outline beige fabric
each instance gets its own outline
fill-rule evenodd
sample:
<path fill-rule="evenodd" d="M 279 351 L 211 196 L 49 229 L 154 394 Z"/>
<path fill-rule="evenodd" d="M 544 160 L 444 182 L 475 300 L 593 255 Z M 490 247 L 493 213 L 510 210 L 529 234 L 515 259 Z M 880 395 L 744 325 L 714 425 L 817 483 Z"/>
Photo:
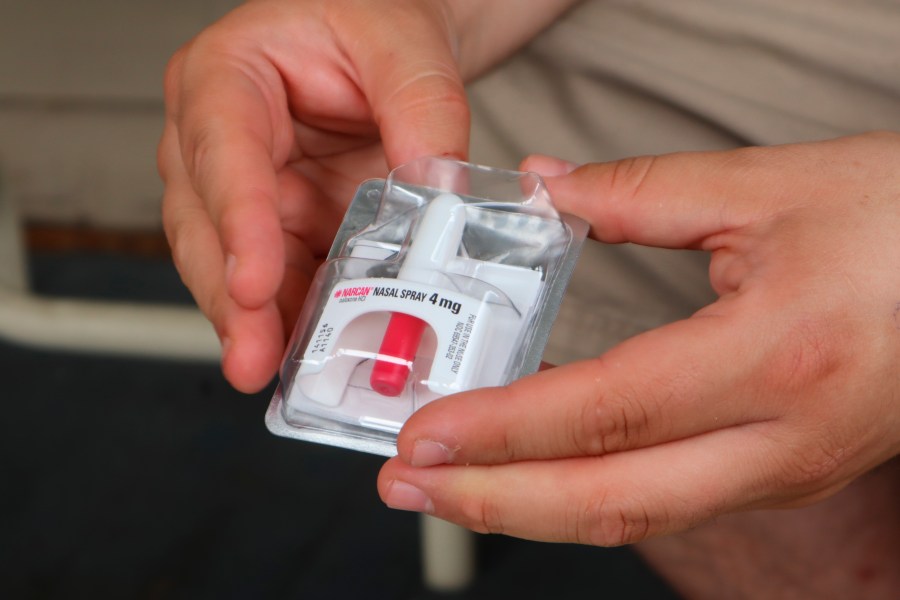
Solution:
<path fill-rule="evenodd" d="M 609 160 L 630 155 L 700 149 L 721 149 L 750 144 L 774 144 L 827 138 L 875 129 L 900 129 L 900 0 L 600 0 L 583 2 L 511 60 L 470 87 L 473 110 L 473 161 L 514 168 L 529 152 L 551 153 L 578 162 Z M 564 362 L 592 355 L 637 332 L 688 315 L 714 298 L 706 280 L 707 258 L 700 254 L 623 246 L 606 248 L 592 243 L 581 259 L 545 356 L 550 362 Z"/>

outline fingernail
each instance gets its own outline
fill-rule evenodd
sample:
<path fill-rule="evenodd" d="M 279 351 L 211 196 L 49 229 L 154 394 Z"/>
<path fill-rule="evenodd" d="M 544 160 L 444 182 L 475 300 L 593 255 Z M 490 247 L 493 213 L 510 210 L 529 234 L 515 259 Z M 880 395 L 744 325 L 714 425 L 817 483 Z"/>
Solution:
<path fill-rule="evenodd" d="M 224 364 L 226 358 L 229 351 L 231 347 L 232 343 L 230 338 L 226 336 L 221 339 L 221 355 L 222 363 Z"/>
<path fill-rule="evenodd" d="M 455 450 L 449 448 L 441 443 L 429 440 L 418 440 L 414 445 L 410 462 L 411 466 L 418 467 L 426 467 L 452 463 L 455 454 Z"/>
<path fill-rule="evenodd" d="M 236 257 L 232 254 L 228 254 L 226 258 L 225 273 L 226 285 L 229 286 L 237 266 L 237 262 Z"/>
<path fill-rule="evenodd" d="M 579 164 L 569 161 L 550 156 L 538 155 L 529 158 L 528 168 L 536 172 L 543 177 L 555 177 L 569 174 L 580 166 Z"/>
<path fill-rule="evenodd" d="M 387 506 L 394 509 L 424 513 L 430 514 L 434 512 L 434 507 L 432 502 L 423 491 L 405 482 L 394 480 L 389 485 L 386 495 L 385 502 Z"/>

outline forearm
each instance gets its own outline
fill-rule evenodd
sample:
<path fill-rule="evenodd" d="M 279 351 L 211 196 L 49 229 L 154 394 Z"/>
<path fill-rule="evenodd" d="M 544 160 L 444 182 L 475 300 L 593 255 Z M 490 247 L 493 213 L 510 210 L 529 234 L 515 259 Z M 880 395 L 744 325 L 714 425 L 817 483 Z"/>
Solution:
<path fill-rule="evenodd" d="M 460 69 L 465 81 L 469 81 L 477 77 L 523 46 L 580 0 L 495 0 L 447 0 L 459 43 L 458 50 Z"/>

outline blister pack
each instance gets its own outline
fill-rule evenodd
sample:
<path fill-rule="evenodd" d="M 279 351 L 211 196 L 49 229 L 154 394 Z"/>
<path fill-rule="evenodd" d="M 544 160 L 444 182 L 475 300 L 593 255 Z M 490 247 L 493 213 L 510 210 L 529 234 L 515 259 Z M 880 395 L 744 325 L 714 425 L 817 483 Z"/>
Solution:
<path fill-rule="evenodd" d="M 314 278 L 281 369 L 281 382 L 267 411 L 266 424 L 274 434 L 389 456 L 396 453 L 396 435 L 410 414 L 439 397 L 476 388 L 506 384 L 536 369 L 588 226 L 581 219 L 555 211 L 541 178 L 535 174 L 495 169 L 445 159 L 425 158 L 397 168 L 386 179 L 363 182 L 348 209 L 328 257 Z"/>

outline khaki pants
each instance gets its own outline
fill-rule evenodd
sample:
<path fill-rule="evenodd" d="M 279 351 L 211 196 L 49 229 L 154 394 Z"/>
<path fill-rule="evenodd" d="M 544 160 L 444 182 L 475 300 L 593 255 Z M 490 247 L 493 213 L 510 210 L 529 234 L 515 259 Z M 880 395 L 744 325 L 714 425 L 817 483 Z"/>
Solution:
<path fill-rule="evenodd" d="M 627 156 L 689 150 L 710 150 L 824 139 L 876 129 L 900 129 L 900 1 L 790 0 L 592 0 L 581 3 L 521 52 L 469 87 L 473 113 L 473 161 L 512 169 L 530 152 L 548 153 L 578 162 L 611 160 Z M 595 355 L 633 334 L 688 315 L 716 298 L 707 281 L 708 258 L 700 253 L 590 243 L 583 252 L 544 357 L 557 364 Z"/>

